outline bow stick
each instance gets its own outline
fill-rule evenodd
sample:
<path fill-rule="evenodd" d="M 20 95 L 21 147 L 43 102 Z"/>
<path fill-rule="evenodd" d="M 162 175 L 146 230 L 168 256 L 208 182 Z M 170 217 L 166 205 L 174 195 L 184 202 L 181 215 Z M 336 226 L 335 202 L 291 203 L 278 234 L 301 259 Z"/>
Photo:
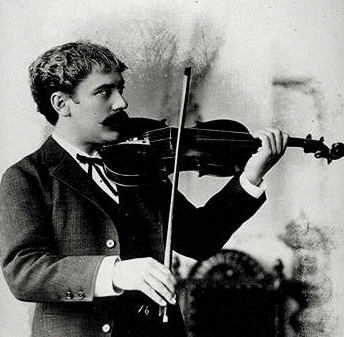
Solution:
<path fill-rule="evenodd" d="M 171 270 L 172 250 L 172 231 L 173 217 L 175 196 L 178 189 L 179 177 L 179 159 L 180 145 L 182 137 L 182 131 L 184 128 L 186 116 L 186 112 L 188 96 L 189 89 L 190 85 L 191 73 L 191 67 L 187 67 L 184 72 L 184 76 L 182 92 L 181 112 L 180 113 L 179 124 L 177 136 L 175 154 L 173 176 L 171 196 L 169 214 L 167 232 L 165 249 L 164 262 L 164 266 Z M 163 322 L 166 323 L 168 322 L 167 305 L 165 306 L 160 306 L 159 315 L 163 315 Z"/>

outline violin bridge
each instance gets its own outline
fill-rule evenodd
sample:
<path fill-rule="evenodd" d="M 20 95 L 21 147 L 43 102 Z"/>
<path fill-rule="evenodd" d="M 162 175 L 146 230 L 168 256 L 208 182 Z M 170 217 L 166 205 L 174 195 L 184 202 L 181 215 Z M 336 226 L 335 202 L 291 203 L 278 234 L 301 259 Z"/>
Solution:
<path fill-rule="evenodd" d="M 132 137 L 134 138 L 129 139 L 124 142 L 125 144 L 136 145 L 150 145 L 150 143 L 149 139 L 145 138 L 142 139 L 137 137 Z"/>

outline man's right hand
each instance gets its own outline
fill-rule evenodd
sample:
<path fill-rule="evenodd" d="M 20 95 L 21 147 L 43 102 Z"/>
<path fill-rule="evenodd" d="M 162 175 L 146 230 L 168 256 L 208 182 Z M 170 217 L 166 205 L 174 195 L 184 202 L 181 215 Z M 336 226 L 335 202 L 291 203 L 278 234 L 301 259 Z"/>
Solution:
<path fill-rule="evenodd" d="M 114 287 L 126 290 L 138 290 L 144 293 L 158 304 L 165 307 L 168 301 L 171 305 L 176 303 L 175 288 L 176 280 L 170 270 L 153 258 L 148 257 L 146 258 L 139 258 L 121 261 L 117 262 L 114 268 L 113 277 L 112 279 Z"/>

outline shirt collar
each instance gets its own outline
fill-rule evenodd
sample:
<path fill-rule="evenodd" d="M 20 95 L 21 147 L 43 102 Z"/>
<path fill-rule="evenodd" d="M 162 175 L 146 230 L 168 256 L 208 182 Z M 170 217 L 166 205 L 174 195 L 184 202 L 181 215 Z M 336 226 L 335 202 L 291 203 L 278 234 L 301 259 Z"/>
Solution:
<path fill-rule="evenodd" d="M 100 156 L 96 150 L 90 155 L 83 151 L 79 149 L 75 146 L 66 140 L 55 133 L 53 131 L 52 137 L 57 143 L 73 157 L 76 161 L 80 163 L 77 159 L 77 154 L 78 154 L 89 157 L 100 158 Z"/>

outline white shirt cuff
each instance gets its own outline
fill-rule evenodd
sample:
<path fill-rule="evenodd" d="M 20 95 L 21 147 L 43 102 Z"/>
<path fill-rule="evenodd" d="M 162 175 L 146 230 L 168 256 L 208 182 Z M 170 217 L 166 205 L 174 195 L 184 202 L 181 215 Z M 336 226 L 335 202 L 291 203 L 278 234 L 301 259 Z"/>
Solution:
<path fill-rule="evenodd" d="M 98 272 L 95 285 L 95 297 L 117 296 L 122 294 L 124 291 L 120 289 L 114 289 L 112 281 L 113 271 L 116 263 L 120 261 L 120 256 L 106 256 L 102 261 L 100 266 Z"/>
<path fill-rule="evenodd" d="M 240 183 L 242 187 L 246 192 L 252 196 L 257 199 L 264 193 L 265 189 L 265 185 L 264 181 L 258 186 L 254 185 L 249 181 L 244 173 L 242 173 L 239 178 Z"/>

